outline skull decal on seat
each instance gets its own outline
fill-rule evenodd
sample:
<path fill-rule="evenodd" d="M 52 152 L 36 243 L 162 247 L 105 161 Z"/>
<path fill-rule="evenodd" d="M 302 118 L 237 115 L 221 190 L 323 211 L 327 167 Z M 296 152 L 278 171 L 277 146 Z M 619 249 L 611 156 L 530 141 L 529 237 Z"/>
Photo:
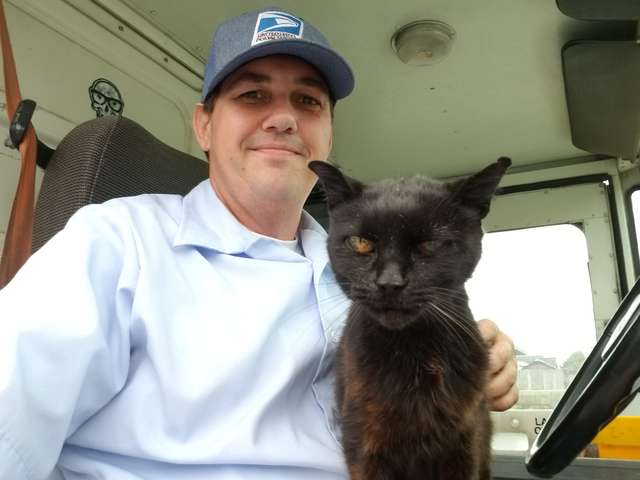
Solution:
<path fill-rule="evenodd" d="M 120 93 L 116 86 L 111 82 L 100 77 L 99 79 L 95 80 L 89 88 L 89 94 L 92 108 L 96 113 L 98 118 L 108 115 L 118 116 L 121 115 L 124 108 L 124 103 Z"/>

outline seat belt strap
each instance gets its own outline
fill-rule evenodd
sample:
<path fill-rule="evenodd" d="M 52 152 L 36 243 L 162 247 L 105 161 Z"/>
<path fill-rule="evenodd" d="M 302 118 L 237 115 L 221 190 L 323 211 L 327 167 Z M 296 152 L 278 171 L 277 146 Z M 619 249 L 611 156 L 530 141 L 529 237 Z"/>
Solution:
<path fill-rule="evenodd" d="M 0 266 L 0 288 L 4 287 L 31 255 L 34 207 L 35 176 L 37 141 L 34 129 L 29 122 L 22 142 L 19 146 L 20 158 L 20 172 L 18 184 L 5 237 Z M 10 42 L 6 19 L 2 0 L 0 0 L 0 39 L 2 48 L 3 66 L 7 111 L 9 121 L 11 123 L 21 99 L 16 70 Z"/>

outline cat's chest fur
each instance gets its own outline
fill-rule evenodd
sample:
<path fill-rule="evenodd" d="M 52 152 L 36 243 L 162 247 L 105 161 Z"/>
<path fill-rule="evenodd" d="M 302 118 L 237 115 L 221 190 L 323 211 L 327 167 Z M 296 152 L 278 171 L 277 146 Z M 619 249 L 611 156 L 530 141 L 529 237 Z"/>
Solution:
<path fill-rule="evenodd" d="M 459 339 L 445 331 L 438 331 L 436 322 L 425 321 L 399 331 L 389 331 L 358 311 L 351 313 L 338 349 L 339 389 L 339 410 L 346 421 L 377 426 L 369 429 L 372 443 L 417 442 L 433 454 L 459 439 L 456 433 L 472 428 L 478 409 L 482 407 L 485 380 L 483 376 L 487 363 L 487 353 L 478 333 L 475 342 L 460 343 Z M 375 436 L 379 442 L 372 442 Z"/>

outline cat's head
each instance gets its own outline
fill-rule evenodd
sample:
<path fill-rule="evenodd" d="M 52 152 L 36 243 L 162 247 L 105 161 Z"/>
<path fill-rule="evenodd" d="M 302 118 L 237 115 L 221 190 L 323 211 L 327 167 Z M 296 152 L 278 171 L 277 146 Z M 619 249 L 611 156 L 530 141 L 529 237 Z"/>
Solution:
<path fill-rule="evenodd" d="M 488 213 L 491 199 L 503 175 L 511 163 L 510 159 L 503 157 L 478 173 L 463 179 L 450 182 L 442 182 L 419 176 L 404 179 L 386 180 L 368 185 L 343 175 L 340 170 L 326 162 L 312 161 L 308 167 L 317 174 L 326 192 L 330 218 L 328 250 L 335 275 L 345 293 L 357 306 L 368 310 L 386 327 L 395 329 L 402 328 L 419 318 L 421 312 L 429 309 L 434 303 L 442 308 L 444 299 L 460 294 L 466 281 L 471 275 L 481 255 L 481 221 Z"/>

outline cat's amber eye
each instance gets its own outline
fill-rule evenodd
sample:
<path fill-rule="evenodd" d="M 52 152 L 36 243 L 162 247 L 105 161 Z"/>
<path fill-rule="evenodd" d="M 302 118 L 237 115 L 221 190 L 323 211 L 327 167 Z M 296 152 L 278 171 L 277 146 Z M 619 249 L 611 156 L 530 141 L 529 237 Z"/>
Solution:
<path fill-rule="evenodd" d="M 363 237 L 355 236 L 351 236 L 346 239 L 346 245 L 350 248 L 355 252 L 359 254 L 368 254 L 373 252 L 375 248 L 375 244 L 374 242 Z"/>

